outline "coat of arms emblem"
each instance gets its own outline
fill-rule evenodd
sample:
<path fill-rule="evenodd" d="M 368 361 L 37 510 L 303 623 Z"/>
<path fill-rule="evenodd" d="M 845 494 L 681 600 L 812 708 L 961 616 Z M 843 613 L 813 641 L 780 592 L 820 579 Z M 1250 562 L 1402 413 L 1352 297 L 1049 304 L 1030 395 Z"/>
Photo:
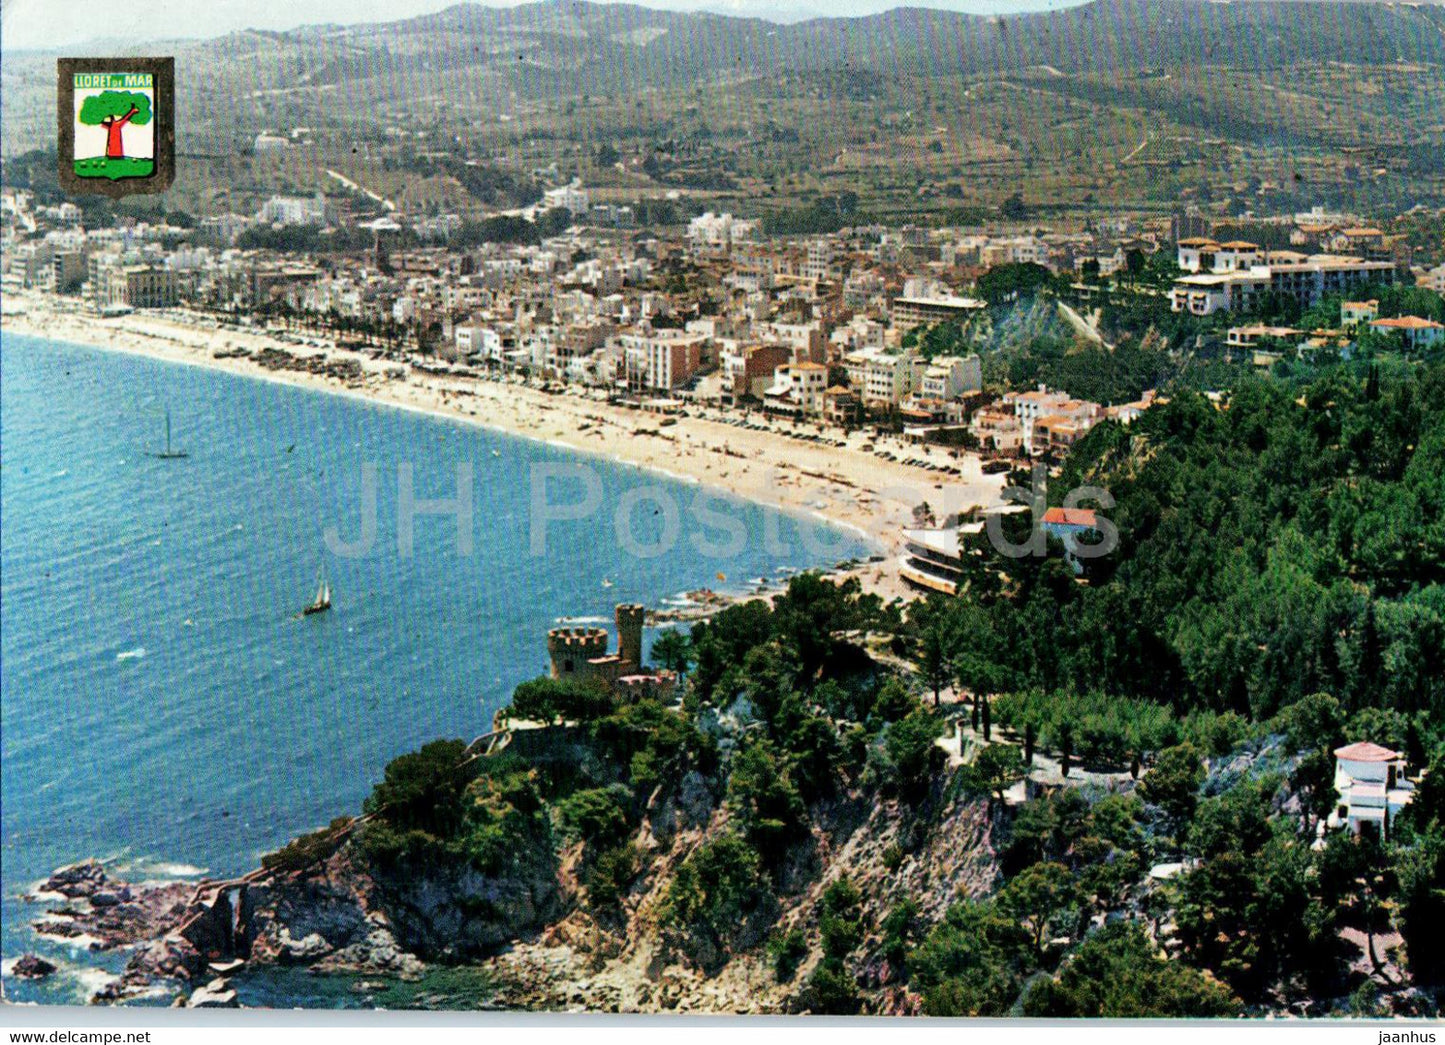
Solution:
<path fill-rule="evenodd" d="M 173 175 L 174 115 L 173 59 L 165 58 L 70 59 L 58 61 L 59 174 L 62 187 L 71 193 L 98 193 L 112 196 L 159 192 L 170 186 Z"/>

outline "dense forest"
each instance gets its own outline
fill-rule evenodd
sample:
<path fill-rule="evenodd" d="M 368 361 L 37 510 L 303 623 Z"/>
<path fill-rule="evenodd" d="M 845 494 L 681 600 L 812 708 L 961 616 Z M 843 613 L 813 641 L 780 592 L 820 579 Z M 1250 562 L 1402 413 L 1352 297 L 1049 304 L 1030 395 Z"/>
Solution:
<path fill-rule="evenodd" d="M 1113 554 L 1083 561 L 1085 575 L 1077 578 L 1059 555 L 1002 561 L 980 536 L 971 577 L 959 598 L 921 604 L 911 615 L 923 674 L 955 680 L 975 698 L 974 723 L 1006 725 L 1025 745 L 1098 766 L 1128 766 L 1155 828 L 1197 866 L 1180 877 L 1167 917 L 1182 960 L 1216 975 L 1250 1006 L 1291 996 L 1329 997 L 1343 990 L 1342 928 L 1402 932 L 1407 977 L 1432 983 L 1442 972 L 1435 931 L 1444 916 L 1445 853 L 1439 771 L 1445 731 L 1445 368 L 1340 370 L 1309 386 L 1258 379 L 1220 401 L 1181 393 L 1127 427 L 1102 424 L 1077 448 L 1054 481 L 1052 501 L 1082 484 L 1106 489 L 1116 502 L 1104 513 L 1119 533 Z M 1332 835 L 1323 846 L 1309 846 L 1334 801 L 1332 748 L 1346 741 L 1369 740 L 1402 751 L 1424 783 L 1389 843 Z M 1060 851 L 1057 822 L 1088 815 L 1029 805 L 1016 817 L 1006 858 L 1025 862 Z M 1083 1014 L 1106 987 L 1066 973 L 1024 1010 Z M 1383 973 L 1358 985 L 1360 1011 L 1374 1012 L 1382 979 Z M 1090 938 L 1066 968 L 1073 970 L 1089 951 L 1123 948 Z M 1367 962 L 1377 974 L 1388 963 L 1369 943 Z M 1078 802 L 1065 791 L 1048 802 Z M 1217 769 L 1245 762 L 1249 772 Z"/>

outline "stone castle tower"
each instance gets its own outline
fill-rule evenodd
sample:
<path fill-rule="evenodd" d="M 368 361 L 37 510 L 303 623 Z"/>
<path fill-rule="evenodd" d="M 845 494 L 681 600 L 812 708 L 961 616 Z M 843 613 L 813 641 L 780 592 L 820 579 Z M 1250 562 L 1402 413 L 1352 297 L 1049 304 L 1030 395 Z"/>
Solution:
<path fill-rule="evenodd" d="M 551 677 L 556 678 L 576 678 L 597 677 L 612 682 L 621 677 L 639 673 L 642 669 L 642 635 L 645 619 L 644 607 L 637 604 L 619 604 L 614 611 L 618 636 L 618 651 L 614 654 L 608 655 L 608 632 L 599 627 L 558 628 L 548 631 L 547 642 Z"/>
<path fill-rule="evenodd" d="M 618 658 L 632 669 L 621 673 L 625 674 L 640 671 L 643 663 L 642 646 L 642 635 L 645 618 L 644 606 L 636 604 L 618 604 L 615 610 L 615 618 L 618 637 Z"/>

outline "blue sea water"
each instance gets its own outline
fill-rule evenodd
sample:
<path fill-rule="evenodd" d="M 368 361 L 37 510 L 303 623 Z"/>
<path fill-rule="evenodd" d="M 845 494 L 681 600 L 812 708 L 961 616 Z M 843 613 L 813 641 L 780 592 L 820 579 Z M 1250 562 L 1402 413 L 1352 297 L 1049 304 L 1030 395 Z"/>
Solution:
<path fill-rule="evenodd" d="M 773 577 L 867 553 L 861 540 L 731 498 L 711 503 L 748 536 L 724 558 L 696 550 L 697 538 L 716 551 L 726 534 L 691 510 L 700 488 L 536 442 L 350 398 L 8 333 L 0 344 L 0 873 L 3 968 L 27 950 L 57 959 L 63 972 L 38 984 L 4 977 L 9 999 L 81 1003 L 124 954 L 97 955 L 35 934 L 30 924 L 45 909 L 19 897 L 57 866 L 95 855 L 132 880 L 190 874 L 239 875 L 289 838 L 357 808 L 389 760 L 433 738 L 478 736 L 518 682 L 546 670 L 544 632 L 564 616 L 608 622 L 615 602 L 657 605 L 686 590 Z M 460 547 L 454 515 L 417 517 L 411 555 L 399 549 L 398 481 L 410 463 L 417 498 L 455 497 L 459 463 L 474 477 L 473 548 Z M 533 554 L 530 523 L 535 465 L 559 474 L 547 491 L 554 501 L 579 502 L 595 482 L 599 506 L 584 519 L 551 523 L 543 553 Z M 361 533 L 366 463 L 378 477 L 376 540 L 366 555 L 337 555 L 322 536 L 329 526 L 350 542 Z M 333 612 L 300 619 L 323 565 L 333 591 Z M 617 537 L 616 515 L 630 506 L 632 540 L 646 553 L 677 536 L 669 554 L 638 554 Z M 168 409 L 183 459 L 157 460 Z M 261 994 L 273 1003 L 304 1002 L 274 984 Z M 677 506 L 680 531 L 670 531 L 671 516 L 646 490 Z M 563 476 L 580 465 L 597 479 Z"/>

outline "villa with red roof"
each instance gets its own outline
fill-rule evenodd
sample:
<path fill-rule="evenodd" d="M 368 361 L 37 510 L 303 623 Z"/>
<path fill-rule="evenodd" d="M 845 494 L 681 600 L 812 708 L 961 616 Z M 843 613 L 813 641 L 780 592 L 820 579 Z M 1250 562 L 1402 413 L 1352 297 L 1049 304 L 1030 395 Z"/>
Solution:
<path fill-rule="evenodd" d="M 1416 351 L 1435 347 L 1445 342 L 1445 326 L 1432 320 L 1413 316 L 1404 316 L 1375 319 L 1370 322 L 1370 329 L 1383 333 L 1399 332 L 1407 350 Z"/>
<path fill-rule="evenodd" d="M 1340 799 L 1328 822 L 1329 827 L 1346 827 L 1355 835 L 1368 825 L 1383 838 L 1388 838 L 1392 820 L 1413 796 L 1414 784 L 1405 777 L 1405 760 L 1400 753 L 1368 741 L 1354 743 L 1335 749 L 1336 764 L 1335 787 Z"/>

